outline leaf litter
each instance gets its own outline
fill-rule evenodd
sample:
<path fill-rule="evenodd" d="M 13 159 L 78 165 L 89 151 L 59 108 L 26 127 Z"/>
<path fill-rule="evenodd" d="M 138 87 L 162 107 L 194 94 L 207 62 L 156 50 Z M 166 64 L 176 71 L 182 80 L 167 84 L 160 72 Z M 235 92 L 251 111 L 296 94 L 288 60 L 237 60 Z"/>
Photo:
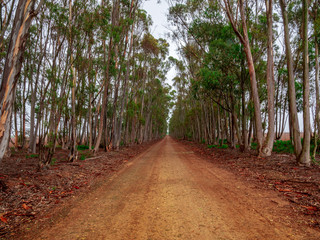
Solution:
<path fill-rule="evenodd" d="M 65 201 L 82 192 L 87 191 L 96 182 L 100 179 L 120 170 L 129 160 L 145 150 L 156 142 L 155 141 L 139 145 L 135 145 L 131 147 L 123 147 L 118 151 L 105 152 L 100 151 L 96 157 L 89 158 L 72 163 L 68 162 L 68 150 L 58 149 L 54 157 L 57 159 L 55 164 L 46 170 L 37 171 L 38 158 L 25 157 L 29 154 L 26 150 L 21 150 L 13 155 L 9 158 L 4 158 L 0 165 L 0 239 L 11 239 L 18 234 L 23 225 L 38 219 L 46 218 L 50 218 L 51 212 Z"/>
<path fill-rule="evenodd" d="M 271 189 L 277 192 L 291 204 L 291 211 L 286 213 L 289 215 L 295 214 L 299 221 L 316 228 L 320 228 L 320 166 L 315 164 L 310 167 L 298 166 L 296 162 L 293 154 L 281 154 L 273 153 L 271 157 L 261 158 L 257 157 L 254 151 L 250 151 L 243 153 L 238 149 L 226 149 L 208 148 L 207 145 L 184 140 L 178 141 L 186 145 L 196 153 L 202 156 L 206 156 L 208 161 L 214 163 L 220 167 L 231 171 L 245 180 L 255 184 L 258 188 Z"/>

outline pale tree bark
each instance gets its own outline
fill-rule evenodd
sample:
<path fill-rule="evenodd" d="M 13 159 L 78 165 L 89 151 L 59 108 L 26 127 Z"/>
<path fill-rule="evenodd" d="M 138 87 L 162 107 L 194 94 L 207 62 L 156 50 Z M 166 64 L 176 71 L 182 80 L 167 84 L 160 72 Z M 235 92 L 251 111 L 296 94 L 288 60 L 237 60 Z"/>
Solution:
<path fill-rule="evenodd" d="M 71 146 L 69 156 L 69 161 L 73 162 L 77 160 L 77 151 L 76 147 L 77 143 L 76 134 L 76 123 L 75 102 L 75 98 L 76 76 L 76 72 L 75 70 L 73 61 L 74 61 L 73 57 L 72 40 L 72 0 L 70 0 L 69 3 L 69 31 L 70 37 L 69 41 L 70 49 L 70 59 L 72 78 L 72 86 L 71 101 L 72 109 L 71 120 L 72 132 L 71 141 Z"/>
<path fill-rule="evenodd" d="M 117 136 L 114 135 L 116 135 L 115 132 L 117 133 L 116 125 L 117 111 L 118 99 L 120 82 L 121 74 L 121 66 L 119 66 L 118 73 L 115 84 L 114 88 L 113 103 L 113 107 L 111 123 L 110 136 L 106 146 L 106 150 L 109 151 L 113 148 L 113 145 Z M 117 61 L 121 61 L 116 58 L 118 58 L 119 48 L 118 43 L 115 45 L 114 58 L 116 61 L 115 67 L 117 70 L 118 66 L 116 65 L 120 65 L 122 64 Z M 107 131 L 106 134 L 108 134 Z M 109 137 L 105 138 L 108 139 L 108 138 Z"/>
<path fill-rule="evenodd" d="M 43 1 L 39 2 L 37 9 L 35 10 L 35 1 L 28 0 L 28 1 L 23 0 L 19 0 L 16 10 L 15 16 L 11 33 L 9 43 L 3 75 L 2 81 L 0 89 L 0 161 L 1 161 L 5 153 L 8 146 L 10 135 L 11 119 L 12 109 L 14 101 L 16 87 L 17 81 L 19 77 L 21 69 L 22 62 L 22 58 L 24 53 L 26 41 L 28 36 L 28 33 L 32 20 L 36 15 L 43 3 Z"/>
<path fill-rule="evenodd" d="M 320 111 L 320 102 L 319 83 L 319 49 L 317 36 L 315 34 L 315 77 L 316 95 L 316 110 L 315 114 L 314 133 L 315 142 L 314 145 L 315 145 L 313 153 L 313 158 L 315 158 L 315 156 L 317 148 L 318 132 L 320 128 L 320 124 L 319 123 L 320 119 L 319 115 Z"/>
<path fill-rule="evenodd" d="M 280 0 L 279 2 L 281 7 L 284 29 L 284 36 L 286 52 L 286 56 L 288 73 L 288 85 L 289 107 L 289 114 L 290 126 L 293 138 L 294 148 L 294 152 L 297 159 L 299 158 L 302 148 L 300 137 L 300 132 L 298 119 L 296 101 L 295 82 L 293 68 L 293 61 L 291 48 L 290 43 L 290 39 L 288 22 L 287 5 L 286 0 Z"/>
<path fill-rule="evenodd" d="M 311 162 L 310 155 L 310 142 L 311 138 L 310 117 L 310 109 L 309 99 L 310 91 L 309 68 L 308 45 L 308 0 L 302 0 L 303 16 L 302 26 L 303 34 L 303 119 L 304 125 L 303 144 L 301 153 L 298 159 L 297 158 L 298 163 L 306 166 L 310 166 Z"/>
<path fill-rule="evenodd" d="M 104 83 L 103 84 L 103 93 L 101 109 L 100 116 L 100 120 L 99 125 L 98 134 L 93 152 L 94 154 L 98 152 L 102 137 L 103 129 L 103 123 L 105 119 L 107 105 L 108 95 L 109 82 L 110 82 L 109 76 L 109 72 L 111 57 L 112 50 L 114 44 L 112 36 L 110 36 L 108 48 L 108 56 L 106 60 L 106 50 L 105 41 L 103 41 L 104 57 L 104 61 L 106 66 Z M 116 11 L 118 0 L 116 0 L 113 7 L 112 16 L 112 26 L 114 26 L 115 20 Z M 103 0 L 102 5 L 104 5 L 104 1 Z M 106 135 L 108 131 L 106 129 Z"/>
<path fill-rule="evenodd" d="M 259 155 L 261 154 L 263 139 L 262 122 L 261 115 L 260 102 L 257 83 L 256 76 L 253 59 L 248 34 L 246 19 L 244 7 L 244 0 L 239 0 L 239 7 L 241 19 L 243 34 L 241 34 L 236 25 L 236 23 L 231 9 L 230 2 L 226 0 L 224 0 L 225 10 L 233 29 L 243 46 L 247 61 L 250 78 L 252 97 L 254 105 L 254 113 L 255 125 L 256 137 L 258 145 L 258 151 Z"/>
<path fill-rule="evenodd" d="M 92 49 L 91 42 L 92 41 L 90 38 L 89 43 L 89 51 L 88 49 L 89 55 L 89 68 L 88 72 L 89 86 L 89 98 L 88 109 L 89 109 L 88 113 L 89 117 L 88 122 L 88 143 L 89 149 L 91 152 L 92 146 L 92 101 L 92 76 L 91 72 L 93 68 L 92 67 L 93 63 L 92 65 L 91 47 Z"/>
<path fill-rule="evenodd" d="M 119 50 L 119 42 L 115 43 L 114 51 L 115 67 L 118 71 L 118 74 L 115 83 L 114 92 L 113 109 L 111 123 L 110 135 L 109 139 L 109 141 L 107 136 L 106 137 L 107 141 L 106 142 L 106 150 L 109 151 L 112 149 L 114 143 L 117 136 L 115 136 L 117 132 L 116 125 L 117 112 L 118 98 L 119 93 L 120 79 L 122 75 L 121 73 L 122 67 L 121 57 L 120 56 L 118 60 Z M 118 27 L 119 23 L 120 11 L 120 2 L 116 0 L 115 4 L 113 16 L 114 21 L 113 26 Z M 124 59 L 126 54 L 125 50 L 124 51 L 123 57 Z M 123 31 L 121 34 L 120 34 L 122 38 Z M 106 136 L 108 133 L 106 130 Z"/>
<path fill-rule="evenodd" d="M 318 16 L 318 11 L 319 1 L 315 1 L 313 6 L 314 6 L 313 16 L 314 24 L 314 31 L 315 51 L 315 78 L 316 98 L 316 106 L 315 113 L 314 132 L 314 145 L 313 158 L 314 160 L 316 154 L 318 143 L 317 145 L 319 131 L 320 127 L 320 100 L 319 81 L 319 47 L 317 33 L 315 24 L 316 19 Z"/>
<path fill-rule="evenodd" d="M 244 60 L 241 60 L 241 79 L 240 83 L 241 91 L 241 97 L 242 115 L 242 144 L 240 144 L 240 150 L 244 152 L 248 150 L 248 139 L 247 120 L 247 112 L 246 108 L 245 89 L 244 83 L 245 85 L 245 77 Z M 240 143 L 240 140 L 239 141 Z"/>
<path fill-rule="evenodd" d="M 47 46 L 49 38 L 49 33 L 48 35 L 45 42 L 44 46 L 43 48 L 42 39 L 42 26 L 41 28 L 39 40 L 39 49 L 41 53 L 41 54 L 39 58 L 34 86 L 32 82 L 31 83 L 31 103 L 30 124 L 30 141 L 29 148 L 32 153 L 36 153 L 36 135 L 37 135 L 35 127 L 35 110 L 38 85 L 38 84 L 40 77 L 40 69 L 42 65 L 42 62 L 45 56 L 47 48 Z"/>
<path fill-rule="evenodd" d="M 130 67 L 130 57 L 132 52 L 134 39 L 133 40 L 134 35 L 134 31 L 135 21 L 133 18 L 133 21 L 131 29 L 131 37 L 128 54 L 127 55 L 128 58 L 126 64 L 126 70 L 125 77 L 123 85 L 123 95 L 121 101 L 121 107 L 119 115 L 118 129 L 117 138 L 115 146 L 116 150 L 120 150 L 119 149 L 121 138 L 122 127 L 123 115 L 125 106 L 124 106 L 127 101 L 127 88 L 129 79 Z M 132 16 L 132 14 L 134 14 L 136 9 L 138 5 L 132 0 L 131 3 L 130 19 Z M 129 32 L 128 31 L 126 38 L 126 42 L 125 47 L 127 44 L 129 36 Z M 134 5 L 135 3 L 135 7 L 133 7 Z"/>
<path fill-rule="evenodd" d="M 275 134 L 275 125 L 274 120 L 275 122 L 274 103 L 275 88 L 274 77 L 274 73 L 273 50 L 273 19 L 272 21 L 273 16 L 272 14 L 273 0 L 265 0 L 267 18 L 268 32 L 268 39 L 267 62 L 267 84 L 268 106 L 268 131 L 266 139 L 265 139 L 261 153 L 261 156 L 270 156 L 272 152 L 274 142 Z"/>

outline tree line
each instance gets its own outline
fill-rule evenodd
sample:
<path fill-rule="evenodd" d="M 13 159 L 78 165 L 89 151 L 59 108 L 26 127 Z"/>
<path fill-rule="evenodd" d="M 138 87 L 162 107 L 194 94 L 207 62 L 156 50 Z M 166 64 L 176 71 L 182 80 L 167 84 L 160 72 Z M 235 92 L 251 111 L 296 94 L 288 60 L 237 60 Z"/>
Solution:
<path fill-rule="evenodd" d="M 0 31 L 0 77 L 1 81 L 0 94 L 0 162 L 8 151 L 9 141 L 16 147 L 28 148 L 30 152 L 39 154 L 39 167 L 50 164 L 58 146 L 69 150 L 69 161 L 75 161 L 77 157 L 77 145 L 85 143 L 95 154 L 101 147 L 106 150 L 117 149 L 122 145 L 132 145 L 163 137 L 167 130 L 167 119 L 172 98 L 171 87 L 165 83 L 165 75 L 169 68 L 168 53 L 169 43 L 164 39 L 156 39 L 150 32 L 151 18 L 141 7 L 142 0 L 115 0 L 111 1 L 81 0 L 52 0 L 48 1 L 38 0 L 5 0 L 1 2 L 0 15 L 1 22 Z"/>
<path fill-rule="evenodd" d="M 176 137 L 214 144 L 222 143 L 225 139 L 233 149 L 239 144 L 241 151 L 249 150 L 252 141 L 256 141 L 259 156 L 270 156 L 275 139 L 280 139 L 287 121 L 289 122 L 290 135 L 294 148 L 294 153 L 298 163 L 309 166 L 311 162 L 310 153 L 310 141 L 317 143 L 320 128 L 319 107 L 320 102 L 319 85 L 320 1 L 272 0 L 241 0 L 237 1 L 217 0 L 183 0 L 179 1 L 171 1 L 168 17 L 172 27 L 171 34 L 179 47 L 180 59 L 170 58 L 177 71 L 174 81 L 177 93 L 176 103 L 170 122 L 170 134 Z M 299 127 L 298 114 L 303 111 L 303 128 Z M 310 125 L 313 116 L 314 127 Z M 300 132 L 304 132 L 302 142 Z"/>

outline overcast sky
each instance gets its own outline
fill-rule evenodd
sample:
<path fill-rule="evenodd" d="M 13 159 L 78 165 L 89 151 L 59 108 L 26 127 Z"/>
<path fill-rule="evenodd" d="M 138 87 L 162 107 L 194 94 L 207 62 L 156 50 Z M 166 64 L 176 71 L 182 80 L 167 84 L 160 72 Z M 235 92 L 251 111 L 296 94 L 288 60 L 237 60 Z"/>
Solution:
<path fill-rule="evenodd" d="M 162 38 L 167 40 L 170 45 L 169 51 L 169 55 L 177 58 L 177 55 L 175 51 L 175 44 L 167 37 L 168 29 L 167 17 L 166 16 L 168 12 L 168 7 L 169 7 L 166 0 L 161 0 L 161 2 L 157 4 L 157 0 L 149 0 L 143 2 L 142 8 L 146 10 L 148 14 L 152 16 L 153 25 L 151 28 L 151 34 L 157 38 Z M 171 85 L 172 85 L 172 77 L 173 79 L 175 75 L 175 71 L 173 67 L 167 74 L 167 80 L 166 82 Z"/>

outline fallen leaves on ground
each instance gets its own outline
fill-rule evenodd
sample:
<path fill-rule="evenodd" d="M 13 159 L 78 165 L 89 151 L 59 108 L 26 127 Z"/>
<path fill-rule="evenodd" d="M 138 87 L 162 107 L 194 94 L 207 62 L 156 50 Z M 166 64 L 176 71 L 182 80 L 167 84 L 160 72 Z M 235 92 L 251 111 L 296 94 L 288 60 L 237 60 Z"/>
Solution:
<path fill-rule="evenodd" d="M 276 190 L 283 197 L 287 199 L 290 204 L 293 204 L 291 209 L 300 216 L 302 221 L 309 225 L 320 228 L 320 165 L 314 165 L 310 168 L 297 165 L 294 155 L 290 154 L 279 154 L 273 153 L 272 156 L 265 158 L 258 158 L 253 150 L 243 153 L 238 149 L 219 149 L 213 148 L 209 149 L 206 144 L 200 144 L 184 140 L 178 140 L 193 150 L 195 153 L 207 156 L 208 161 L 216 164 L 220 167 L 232 171 L 237 175 L 246 180 L 258 185 L 258 188 L 266 188 Z"/>
<path fill-rule="evenodd" d="M 118 151 L 108 152 L 99 152 L 97 157 L 73 163 L 67 162 L 68 150 L 57 150 L 54 157 L 57 159 L 55 165 L 46 170 L 37 171 L 38 160 L 35 158 L 25 158 L 29 154 L 26 150 L 21 150 L 9 158 L 4 158 L 0 165 L 0 239 L 12 239 L 12 237 L 24 223 L 32 221 L 37 218 L 46 218 L 43 216 L 50 216 L 50 212 L 59 204 L 82 191 L 86 191 L 92 184 L 101 178 L 120 170 L 127 161 L 144 151 L 155 142 L 144 143 L 146 144 L 136 145 L 129 147 L 124 147 Z"/>

